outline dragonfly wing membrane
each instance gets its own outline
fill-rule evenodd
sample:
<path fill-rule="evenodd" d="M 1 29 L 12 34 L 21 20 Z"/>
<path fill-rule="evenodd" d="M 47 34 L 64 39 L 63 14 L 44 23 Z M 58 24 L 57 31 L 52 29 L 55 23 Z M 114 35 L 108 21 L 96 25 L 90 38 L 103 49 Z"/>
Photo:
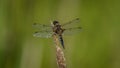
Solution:
<path fill-rule="evenodd" d="M 80 32 L 81 32 L 82 28 L 80 27 L 75 27 L 73 28 L 64 29 L 66 30 L 63 32 L 63 35 L 71 35 L 76 34 Z"/>
<path fill-rule="evenodd" d="M 37 23 L 35 23 L 32 25 L 35 29 L 36 28 L 40 30 L 52 30 L 50 25 L 45 25 Z"/>
<path fill-rule="evenodd" d="M 78 27 L 80 20 L 81 19 L 77 18 L 73 20 L 66 23 L 62 25 L 61 26 L 66 29 L 73 27 Z"/>
<path fill-rule="evenodd" d="M 54 34 L 50 31 L 38 31 L 34 33 L 33 36 L 38 37 L 45 38 L 49 38 Z"/>

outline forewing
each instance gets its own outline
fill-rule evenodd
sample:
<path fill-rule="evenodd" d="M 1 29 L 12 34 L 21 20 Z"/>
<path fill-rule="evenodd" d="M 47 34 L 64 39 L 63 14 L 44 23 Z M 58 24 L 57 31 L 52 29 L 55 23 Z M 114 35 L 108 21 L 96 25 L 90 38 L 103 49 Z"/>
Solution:
<path fill-rule="evenodd" d="M 53 34 L 53 32 L 49 31 L 37 31 L 32 35 L 36 37 L 46 38 L 50 38 Z"/>
<path fill-rule="evenodd" d="M 78 27 L 79 25 L 80 19 L 78 18 L 75 19 L 66 23 L 62 25 L 61 26 L 66 29 L 68 29 L 74 27 Z"/>
<path fill-rule="evenodd" d="M 35 23 L 34 22 L 33 27 L 38 29 L 41 30 L 52 30 L 50 25 L 45 25 L 37 23 Z"/>
<path fill-rule="evenodd" d="M 64 30 L 63 35 L 68 35 L 79 34 L 77 33 L 81 32 L 82 28 L 80 27 L 76 27 L 72 28 L 69 28 Z"/>

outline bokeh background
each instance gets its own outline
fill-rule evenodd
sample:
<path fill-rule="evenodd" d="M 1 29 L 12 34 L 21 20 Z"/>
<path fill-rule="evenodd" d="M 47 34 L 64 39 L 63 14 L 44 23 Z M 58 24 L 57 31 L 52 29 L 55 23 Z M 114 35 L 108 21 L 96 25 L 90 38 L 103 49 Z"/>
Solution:
<path fill-rule="evenodd" d="M 66 50 L 65 48 L 64 52 L 66 58 L 67 68 L 120 68 L 120 0 L 0 0 L 0 68 L 57 68 L 55 53 L 55 46 L 52 38 L 48 39 L 33 37 L 34 29 L 31 25 L 35 22 L 43 24 L 50 24 L 50 21 L 57 20 L 63 23 L 67 22 L 76 18 L 80 18 L 80 24 L 79 24 L 83 29 L 81 32 L 75 35 L 64 37 Z"/>

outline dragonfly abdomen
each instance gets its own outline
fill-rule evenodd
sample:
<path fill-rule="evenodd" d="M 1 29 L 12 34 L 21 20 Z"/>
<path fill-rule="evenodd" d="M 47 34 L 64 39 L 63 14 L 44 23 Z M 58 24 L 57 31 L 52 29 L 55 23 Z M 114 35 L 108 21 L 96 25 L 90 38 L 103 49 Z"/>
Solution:
<path fill-rule="evenodd" d="M 59 40 L 60 38 L 60 42 L 63 48 L 65 49 L 64 44 L 64 42 L 62 36 L 60 34 L 59 38 L 60 36 Z"/>

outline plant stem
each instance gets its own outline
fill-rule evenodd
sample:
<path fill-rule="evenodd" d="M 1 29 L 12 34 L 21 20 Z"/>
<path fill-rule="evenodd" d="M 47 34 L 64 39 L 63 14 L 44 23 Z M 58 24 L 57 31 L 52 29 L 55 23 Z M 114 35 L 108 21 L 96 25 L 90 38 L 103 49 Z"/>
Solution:
<path fill-rule="evenodd" d="M 58 35 L 53 35 L 54 43 L 55 41 L 56 51 L 56 59 L 58 66 L 58 68 L 66 68 L 66 66 L 64 54 L 63 50 L 61 49 L 59 45 L 60 45 L 59 40 L 57 36 Z"/>

